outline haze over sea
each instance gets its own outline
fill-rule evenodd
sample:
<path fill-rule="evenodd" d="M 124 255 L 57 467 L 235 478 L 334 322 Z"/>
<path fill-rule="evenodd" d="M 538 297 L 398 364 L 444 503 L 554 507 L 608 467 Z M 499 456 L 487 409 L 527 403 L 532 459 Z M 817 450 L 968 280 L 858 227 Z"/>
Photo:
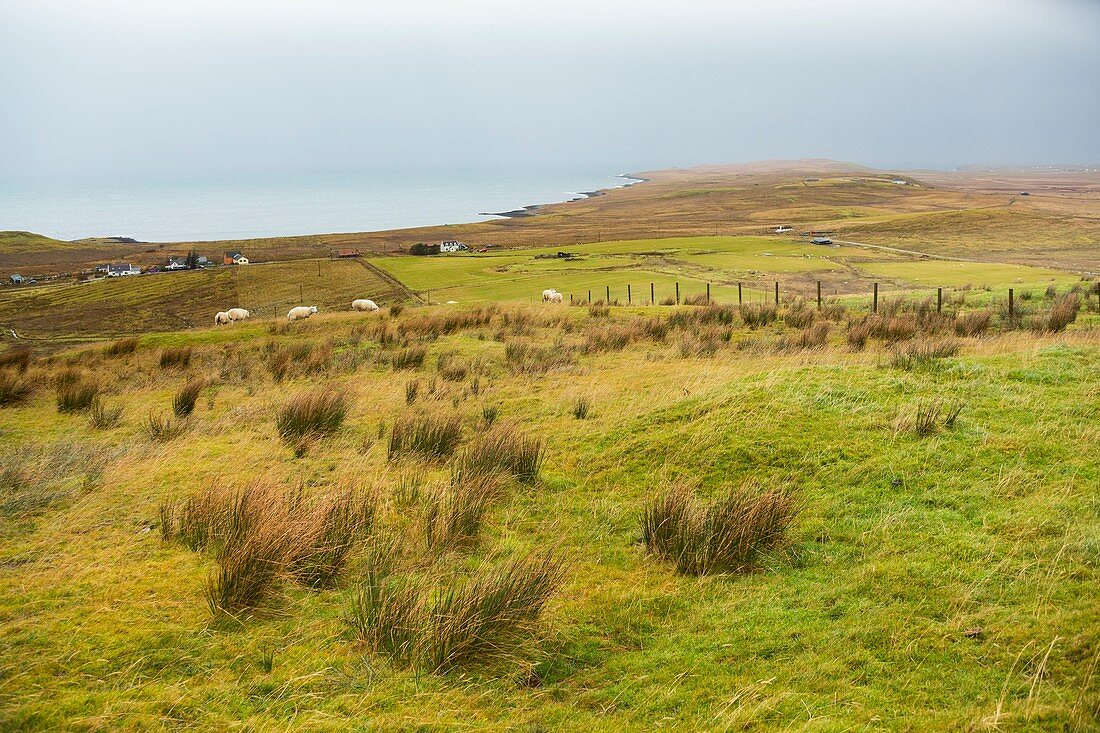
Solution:
<path fill-rule="evenodd" d="M 566 201 L 584 192 L 624 185 L 615 167 L 604 165 L 593 168 L 518 168 L 434 170 L 380 170 L 351 173 L 239 177 L 235 179 L 56 184 L 0 184 L 0 230 L 25 230 L 64 240 L 98 236 L 127 236 L 143 241 L 196 241 L 365 231 L 488 220 L 481 212 L 505 212 L 528 205 Z"/>

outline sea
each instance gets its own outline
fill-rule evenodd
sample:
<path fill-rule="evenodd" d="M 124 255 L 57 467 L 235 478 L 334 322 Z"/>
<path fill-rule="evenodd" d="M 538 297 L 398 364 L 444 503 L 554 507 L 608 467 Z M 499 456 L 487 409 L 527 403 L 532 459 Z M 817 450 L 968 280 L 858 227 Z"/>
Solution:
<path fill-rule="evenodd" d="M 567 201 L 594 191 L 637 182 L 606 166 L 567 168 L 523 168 L 420 170 L 384 170 L 333 174 L 240 176 L 234 178 L 78 183 L 0 183 L 0 230 L 28 231 L 64 240 L 116 236 L 147 242 L 218 240 L 366 231 L 481 221 L 496 218 L 486 214 L 513 211 L 525 206 Z"/>

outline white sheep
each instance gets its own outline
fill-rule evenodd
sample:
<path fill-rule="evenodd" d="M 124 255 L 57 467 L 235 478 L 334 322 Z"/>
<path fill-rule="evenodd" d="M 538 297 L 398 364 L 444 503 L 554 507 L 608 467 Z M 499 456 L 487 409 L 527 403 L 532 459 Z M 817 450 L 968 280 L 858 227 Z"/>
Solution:
<path fill-rule="evenodd" d="M 311 306 L 307 307 L 303 306 L 299 306 L 291 309 L 288 313 L 287 320 L 291 322 L 302 319 L 308 319 L 313 314 L 317 313 L 318 310 L 316 306 Z"/>
<path fill-rule="evenodd" d="M 233 308 L 226 312 L 230 320 L 235 321 L 244 320 L 250 317 L 250 313 L 248 310 L 241 308 Z"/>
<path fill-rule="evenodd" d="M 351 304 L 352 309 L 356 311 L 360 311 L 371 312 L 376 311 L 380 308 L 373 300 L 367 299 L 356 299 Z"/>
<path fill-rule="evenodd" d="M 553 298 L 557 291 L 553 288 L 549 288 L 544 290 L 542 294 L 542 300 L 545 304 L 545 302 L 552 302 Z"/>
<path fill-rule="evenodd" d="M 218 312 L 215 316 L 215 325 L 221 325 L 230 323 L 231 320 L 229 314 L 226 312 Z"/>
<path fill-rule="evenodd" d="M 554 292 L 551 297 L 550 300 L 551 303 L 563 303 L 563 298 L 562 294 L 558 292 Z"/>

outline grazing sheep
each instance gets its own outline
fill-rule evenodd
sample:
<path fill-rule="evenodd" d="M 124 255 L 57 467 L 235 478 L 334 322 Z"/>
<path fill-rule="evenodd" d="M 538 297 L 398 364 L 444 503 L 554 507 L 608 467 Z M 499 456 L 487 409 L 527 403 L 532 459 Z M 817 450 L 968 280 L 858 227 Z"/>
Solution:
<path fill-rule="evenodd" d="M 215 316 L 215 325 L 221 325 L 230 323 L 231 319 L 227 312 L 218 312 Z"/>
<path fill-rule="evenodd" d="M 379 307 L 373 300 L 367 299 L 357 299 L 352 302 L 351 306 L 353 310 L 369 312 L 377 311 Z"/>
<path fill-rule="evenodd" d="M 551 297 L 550 300 L 551 303 L 563 303 L 563 298 L 562 294 L 558 292 L 554 292 Z"/>
<path fill-rule="evenodd" d="M 545 302 L 552 302 L 553 298 L 557 291 L 553 288 L 549 288 L 544 290 L 542 294 L 542 300 L 545 304 Z"/>
<path fill-rule="evenodd" d="M 299 306 L 291 309 L 288 313 L 287 320 L 291 322 L 302 319 L 308 319 L 313 314 L 317 313 L 317 306 L 311 306 L 307 307 L 303 306 Z"/>
<path fill-rule="evenodd" d="M 231 321 L 235 321 L 244 320 L 250 317 L 250 313 L 248 310 L 241 308 L 234 308 L 227 311 L 227 315 Z"/>
<path fill-rule="evenodd" d="M 449 305 L 455 304 L 458 304 L 458 301 L 453 300 L 449 300 L 445 303 Z"/>

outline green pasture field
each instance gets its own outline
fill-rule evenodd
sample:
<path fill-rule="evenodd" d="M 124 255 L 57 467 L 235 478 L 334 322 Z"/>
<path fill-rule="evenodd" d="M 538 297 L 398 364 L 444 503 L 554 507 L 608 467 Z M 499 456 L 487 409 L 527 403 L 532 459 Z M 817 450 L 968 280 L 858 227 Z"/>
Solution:
<path fill-rule="evenodd" d="M 1100 724 L 1100 356 L 1092 312 L 1059 336 L 1009 330 L 962 340 L 960 353 L 915 370 L 892 367 L 887 345 L 851 353 L 837 324 L 823 348 L 789 351 L 776 346 L 794 328 L 731 326 L 730 340 L 711 357 L 681 356 L 677 331 L 666 342 L 634 341 L 620 351 L 572 354 L 572 362 L 539 374 L 511 370 L 505 342 L 570 343 L 653 314 L 652 308 L 613 309 L 610 318 L 591 317 L 586 309 L 530 308 L 522 329 L 499 320 L 422 340 L 429 353 L 421 369 L 394 372 L 387 359 L 396 348 L 363 336 L 364 317 L 413 335 L 418 322 L 465 312 L 461 307 L 407 308 L 400 317 L 329 314 L 279 328 L 201 329 L 173 334 L 170 343 L 196 347 L 190 367 L 159 369 L 161 336 L 144 338 L 134 355 L 110 358 L 93 349 L 59 353 L 51 364 L 31 364 L 26 376 L 38 386 L 25 404 L 1 408 L 4 469 L 54 460 L 43 493 L 13 482 L 0 505 L 0 722 L 2 730 L 410 730 L 635 731 L 754 730 L 1087 731 Z M 410 572 L 461 578 L 485 564 L 536 548 L 551 548 L 569 561 L 567 575 L 534 634 L 514 659 L 442 674 L 401 669 L 355 642 L 345 621 L 361 578 L 358 560 L 338 588 L 313 592 L 291 584 L 270 614 L 214 624 L 202 593 L 214 560 L 158 536 L 159 507 L 219 481 L 243 486 L 254 480 L 275 481 L 308 495 L 342 485 L 381 491 L 383 527 L 409 527 Z M 512 485 L 488 513 L 480 541 L 472 549 L 432 558 L 421 547 L 415 530 L 425 497 L 451 475 L 445 462 L 386 459 L 386 433 L 404 412 L 458 413 L 465 443 L 479 435 L 487 407 L 547 444 L 540 479 L 532 486 Z M 793 487 L 799 508 L 787 544 L 746 574 L 698 578 L 678 575 L 639 544 L 642 510 L 657 488 L 684 477 L 710 498 L 740 484 Z M 275 415 L 289 396 L 324 383 L 346 390 L 352 405 L 343 427 L 298 458 L 275 434 Z M 84 416 L 57 412 L 51 380 L 67 367 L 103 377 L 104 400 L 124 409 L 120 427 L 97 431 Z M 148 415 L 169 412 L 173 392 L 192 377 L 208 384 L 182 434 L 166 443 L 152 441 L 142 428 Z M 272 343 L 334 348 L 320 371 L 275 382 L 261 361 Z M 957 423 L 922 437 L 901 428 L 924 400 L 962 405 Z M 436 284 L 437 268 L 506 258 L 394 259 L 422 284 Z M 476 372 L 456 383 L 440 377 L 440 354 Z M 572 414 L 579 397 L 592 405 L 585 421 Z M 409 407 L 406 386 L 416 379 L 423 391 Z M 75 451 L 89 460 L 57 462 Z"/>
<path fill-rule="evenodd" d="M 820 246 L 790 238 L 718 236 L 618 241 L 514 251 L 378 259 L 373 261 L 417 293 L 428 294 L 433 302 L 502 300 L 539 301 L 544 288 L 554 288 L 577 299 L 603 299 L 610 285 L 612 298 L 625 302 L 629 283 L 633 301 L 648 302 L 650 283 L 654 283 L 657 301 L 674 294 L 677 281 L 684 296 L 705 291 L 707 282 L 712 286 L 712 298 L 721 302 L 736 302 L 738 281 L 746 298 L 759 299 L 771 291 L 778 280 L 783 294 L 816 295 L 815 280 L 822 279 L 824 293 L 869 293 L 873 281 L 881 281 L 882 290 L 940 287 L 1011 287 L 1022 284 L 1037 287 L 1053 283 L 1063 285 L 1079 278 L 1067 272 L 1017 265 L 923 259 L 908 255 L 853 246 Z M 560 251 L 576 254 L 576 259 L 540 258 Z"/>

